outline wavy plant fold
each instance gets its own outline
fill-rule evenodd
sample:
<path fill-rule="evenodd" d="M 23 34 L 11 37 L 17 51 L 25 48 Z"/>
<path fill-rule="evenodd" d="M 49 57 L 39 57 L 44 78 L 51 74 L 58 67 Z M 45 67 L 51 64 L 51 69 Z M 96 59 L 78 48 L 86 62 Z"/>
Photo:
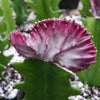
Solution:
<path fill-rule="evenodd" d="M 34 24 L 30 31 L 30 35 L 29 37 L 25 35 L 25 34 L 18 30 L 19 31 L 15 30 L 15 31 L 10 33 L 10 40 L 11 44 L 15 47 L 18 53 L 26 57 L 27 58 L 39 59 L 47 62 L 51 62 L 58 65 L 62 68 L 76 72 L 89 68 L 90 65 L 95 63 L 96 51 L 96 49 L 93 44 L 92 40 L 92 36 L 90 36 L 90 35 L 84 27 L 78 24 L 73 21 L 71 21 L 64 19 L 64 20 L 52 18 L 53 19 L 50 19 L 44 20 Z"/>

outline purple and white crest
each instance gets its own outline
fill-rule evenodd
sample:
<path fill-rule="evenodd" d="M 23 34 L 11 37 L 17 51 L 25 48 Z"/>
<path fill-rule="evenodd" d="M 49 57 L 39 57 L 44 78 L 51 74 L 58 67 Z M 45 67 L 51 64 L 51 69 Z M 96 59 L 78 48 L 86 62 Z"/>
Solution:
<path fill-rule="evenodd" d="M 65 20 L 58 19 L 52 18 L 54 19 L 50 19 L 44 20 L 34 24 L 30 32 L 30 36 L 29 37 L 20 31 L 15 31 L 10 33 L 10 40 L 11 44 L 15 47 L 18 53 L 26 57 L 26 58 L 39 59 L 47 62 L 51 62 L 55 64 L 55 63 L 61 66 L 63 67 L 61 68 L 65 68 L 74 72 L 77 72 L 88 68 L 90 65 L 95 63 L 96 51 L 96 49 L 93 44 L 92 40 L 92 36 L 90 36 L 90 35 L 84 27 L 78 24 L 73 21 L 71 21 L 64 19 Z"/>

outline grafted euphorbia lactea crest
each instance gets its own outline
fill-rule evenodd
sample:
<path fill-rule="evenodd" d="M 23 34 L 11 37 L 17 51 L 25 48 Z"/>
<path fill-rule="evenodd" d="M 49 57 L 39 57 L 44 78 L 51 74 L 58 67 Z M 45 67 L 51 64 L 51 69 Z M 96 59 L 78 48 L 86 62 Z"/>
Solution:
<path fill-rule="evenodd" d="M 100 18 L 100 0 L 90 0 L 91 4 L 91 10 L 90 10 L 93 14 L 94 16 Z"/>
<path fill-rule="evenodd" d="M 15 31 L 10 33 L 10 40 L 11 44 L 15 47 L 19 54 L 20 54 L 28 58 L 39 59 L 40 59 L 47 62 L 51 62 L 61 66 L 63 67 L 61 68 L 65 68 L 74 72 L 77 72 L 88 68 L 91 64 L 95 63 L 96 52 L 96 48 L 95 48 L 91 39 L 92 37 L 87 31 L 84 27 L 78 24 L 73 21 L 69 21 L 65 19 L 63 20 L 52 18 L 54 19 L 50 19 L 44 20 L 34 24 L 30 32 L 30 36 L 28 37 L 23 33 L 20 31 Z"/>

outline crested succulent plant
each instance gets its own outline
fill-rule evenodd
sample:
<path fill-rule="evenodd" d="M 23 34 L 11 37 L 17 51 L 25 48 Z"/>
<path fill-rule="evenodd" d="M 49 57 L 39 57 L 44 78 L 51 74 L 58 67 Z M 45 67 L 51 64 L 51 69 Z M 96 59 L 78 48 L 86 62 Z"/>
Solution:
<path fill-rule="evenodd" d="M 69 70 L 73 71 L 71 72 L 76 72 L 89 68 L 90 65 L 95 63 L 96 51 L 96 49 L 93 44 L 92 40 L 92 36 L 90 36 L 90 35 L 84 27 L 78 24 L 73 21 L 71 21 L 64 19 L 62 20 L 53 18 L 51 19 L 44 20 L 34 24 L 30 31 L 30 35 L 29 37 L 25 35 L 25 34 L 18 30 L 18 31 L 16 30 L 10 33 L 10 40 L 11 44 L 15 47 L 18 53 L 26 57 L 27 58 L 39 59 L 47 62 L 51 62 L 58 65 L 62 68 Z"/>

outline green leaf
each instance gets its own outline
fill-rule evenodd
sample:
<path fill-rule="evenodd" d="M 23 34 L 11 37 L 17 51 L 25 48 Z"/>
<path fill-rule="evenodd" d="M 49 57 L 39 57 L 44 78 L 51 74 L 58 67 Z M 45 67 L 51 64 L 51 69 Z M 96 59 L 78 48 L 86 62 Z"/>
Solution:
<path fill-rule="evenodd" d="M 11 60 L 12 56 L 13 55 L 9 56 L 6 56 L 2 54 L 0 54 L 0 64 L 7 66 L 8 62 Z"/>
<path fill-rule="evenodd" d="M 4 15 L 3 14 L 3 12 L 1 8 L 0 9 L 0 16 Z"/>
<path fill-rule="evenodd" d="M 16 14 L 16 24 L 19 25 L 23 24 L 23 23 L 25 20 L 25 5 L 24 0 L 14 0 L 12 1 L 13 3 L 13 7 Z"/>
<path fill-rule="evenodd" d="M 6 31 L 7 27 L 6 24 L 2 18 L 0 18 L 0 34 L 1 34 Z"/>
<path fill-rule="evenodd" d="M 81 1 L 83 5 L 83 9 L 81 10 L 80 11 L 81 16 L 84 17 L 88 17 L 86 16 L 90 17 L 93 16 L 89 11 L 91 8 L 90 0 L 81 0 Z"/>
<path fill-rule="evenodd" d="M 8 39 L 3 39 L 5 40 L 0 40 L 0 51 L 3 51 L 6 45 L 8 44 L 9 46 L 9 42 Z"/>
<path fill-rule="evenodd" d="M 9 82 L 8 81 L 2 74 L 2 70 L 3 71 L 5 66 L 7 66 L 8 62 L 11 60 L 12 56 L 13 55 L 7 56 L 6 56 L 1 53 L 0 56 L 0 76 L 5 82 Z M 0 52 L 3 51 L 6 44 L 6 41 L 2 42 L 4 41 L 0 41 Z M 5 43 L 5 44 L 4 45 L 4 43 Z"/>
<path fill-rule="evenodd" d="M 8 81 L 2 74 L 2 70 L 3 71 L 5 66 L 1 64 L 0 65 L 0 76 L 5 82 L 9 82 Z"/>
<path fill-rule="evenodd" d="M 78 75 L 81 81 L 85 83 L 86 84 L 88 84 L 92 86 L 100 86 L 100 19 L 90 18 L 91 17 L 87 18 L 84 18 L 83 23 L 86 28 L 87 28 L 88 32 L 91 32 L 92 37 L 93 35 L 93 40 L 95 45 L 97 49 L 97 53 L 96 62 L 95 64 L 91 65 L 89 69 L 78 73 Z"/>
<path fill-rule="evenodd" d="M 0 32 L 2 39 L 0 39 L 0 53 L 3 52 L 4 49 L 7 44 L 9 45 L 9 42 L 7 38 L 8 38 L 9 33 L 15 29 L 15 23 L 12 17 L 12 9 L 10 7 L 10 0 L 0 0 L 0 12 L 2 16 L 3 19 L 0 19 Z M 3 72 L 5 65 L 6 67 L 9 61 L 12 57 L 13 56 L 5 56 L 2 54 L 0 54 L 0 76 L 6 81 L 7 81 L 3 75 L 2 74 L 2 70 Z"/>
<path fill-rule="evenodd" d="M 15 22 L 12 17 L 12 9 L 10 7 L 10 0 L 1 0 L 1 5 L 3 13 L 3 15 L 5 22 L 7 25 L 7 31 L 4 33 L 7 35 L 12 31 L 15 29 Z"/>
<path fill-rule="evenodd" d="M 28 6 L 34 10 L 35 11 L 37 16 L 36 15 L 36 20 L 41 20 L 54 17 L 59 17 L 62 11 L 59 9 L 58 5 L 60 1 L 61 0 L 37 0 L 31 1 L 33 0 L 27 0 L 27 2 Z"/>
<path fill-rule="evenodd" d="M 70 75 L 70 74 L 62 69 L 51 63 L 44 62 L 40 60 L 28 59 L 27 59 L 22 63 L 14 63 L 13 65 L 14 69 L 15 69 L 20 72 L 20 73 L 24 75 L 24 82 L 19 83 L 15 84 L 15 87 L 25 92 L 25 96 L 24 100 L 67 100 L 68 98 L 68 96 L 73 95 L 77 95 L 81 93 L 80 89 L 75 88 L 71 86 L 69 81 Z"/>
<path fill-rule="evenodd" d="M 5 66 L 1 64 L 0 65 L 0 76 L 2 72 L 3 71 Z"/>
<path fill-rule="evenodd" d="M 0 54 L 0 76 L 4 81 L 8 82 L 8 80 L 2 75 L 2 71 L 4 71 L 4 66 L 5 68 L 10 60 L 11 60 L 12 56 L 13 55 L 7 56 L 6 56 L 2 54 Z"/>

